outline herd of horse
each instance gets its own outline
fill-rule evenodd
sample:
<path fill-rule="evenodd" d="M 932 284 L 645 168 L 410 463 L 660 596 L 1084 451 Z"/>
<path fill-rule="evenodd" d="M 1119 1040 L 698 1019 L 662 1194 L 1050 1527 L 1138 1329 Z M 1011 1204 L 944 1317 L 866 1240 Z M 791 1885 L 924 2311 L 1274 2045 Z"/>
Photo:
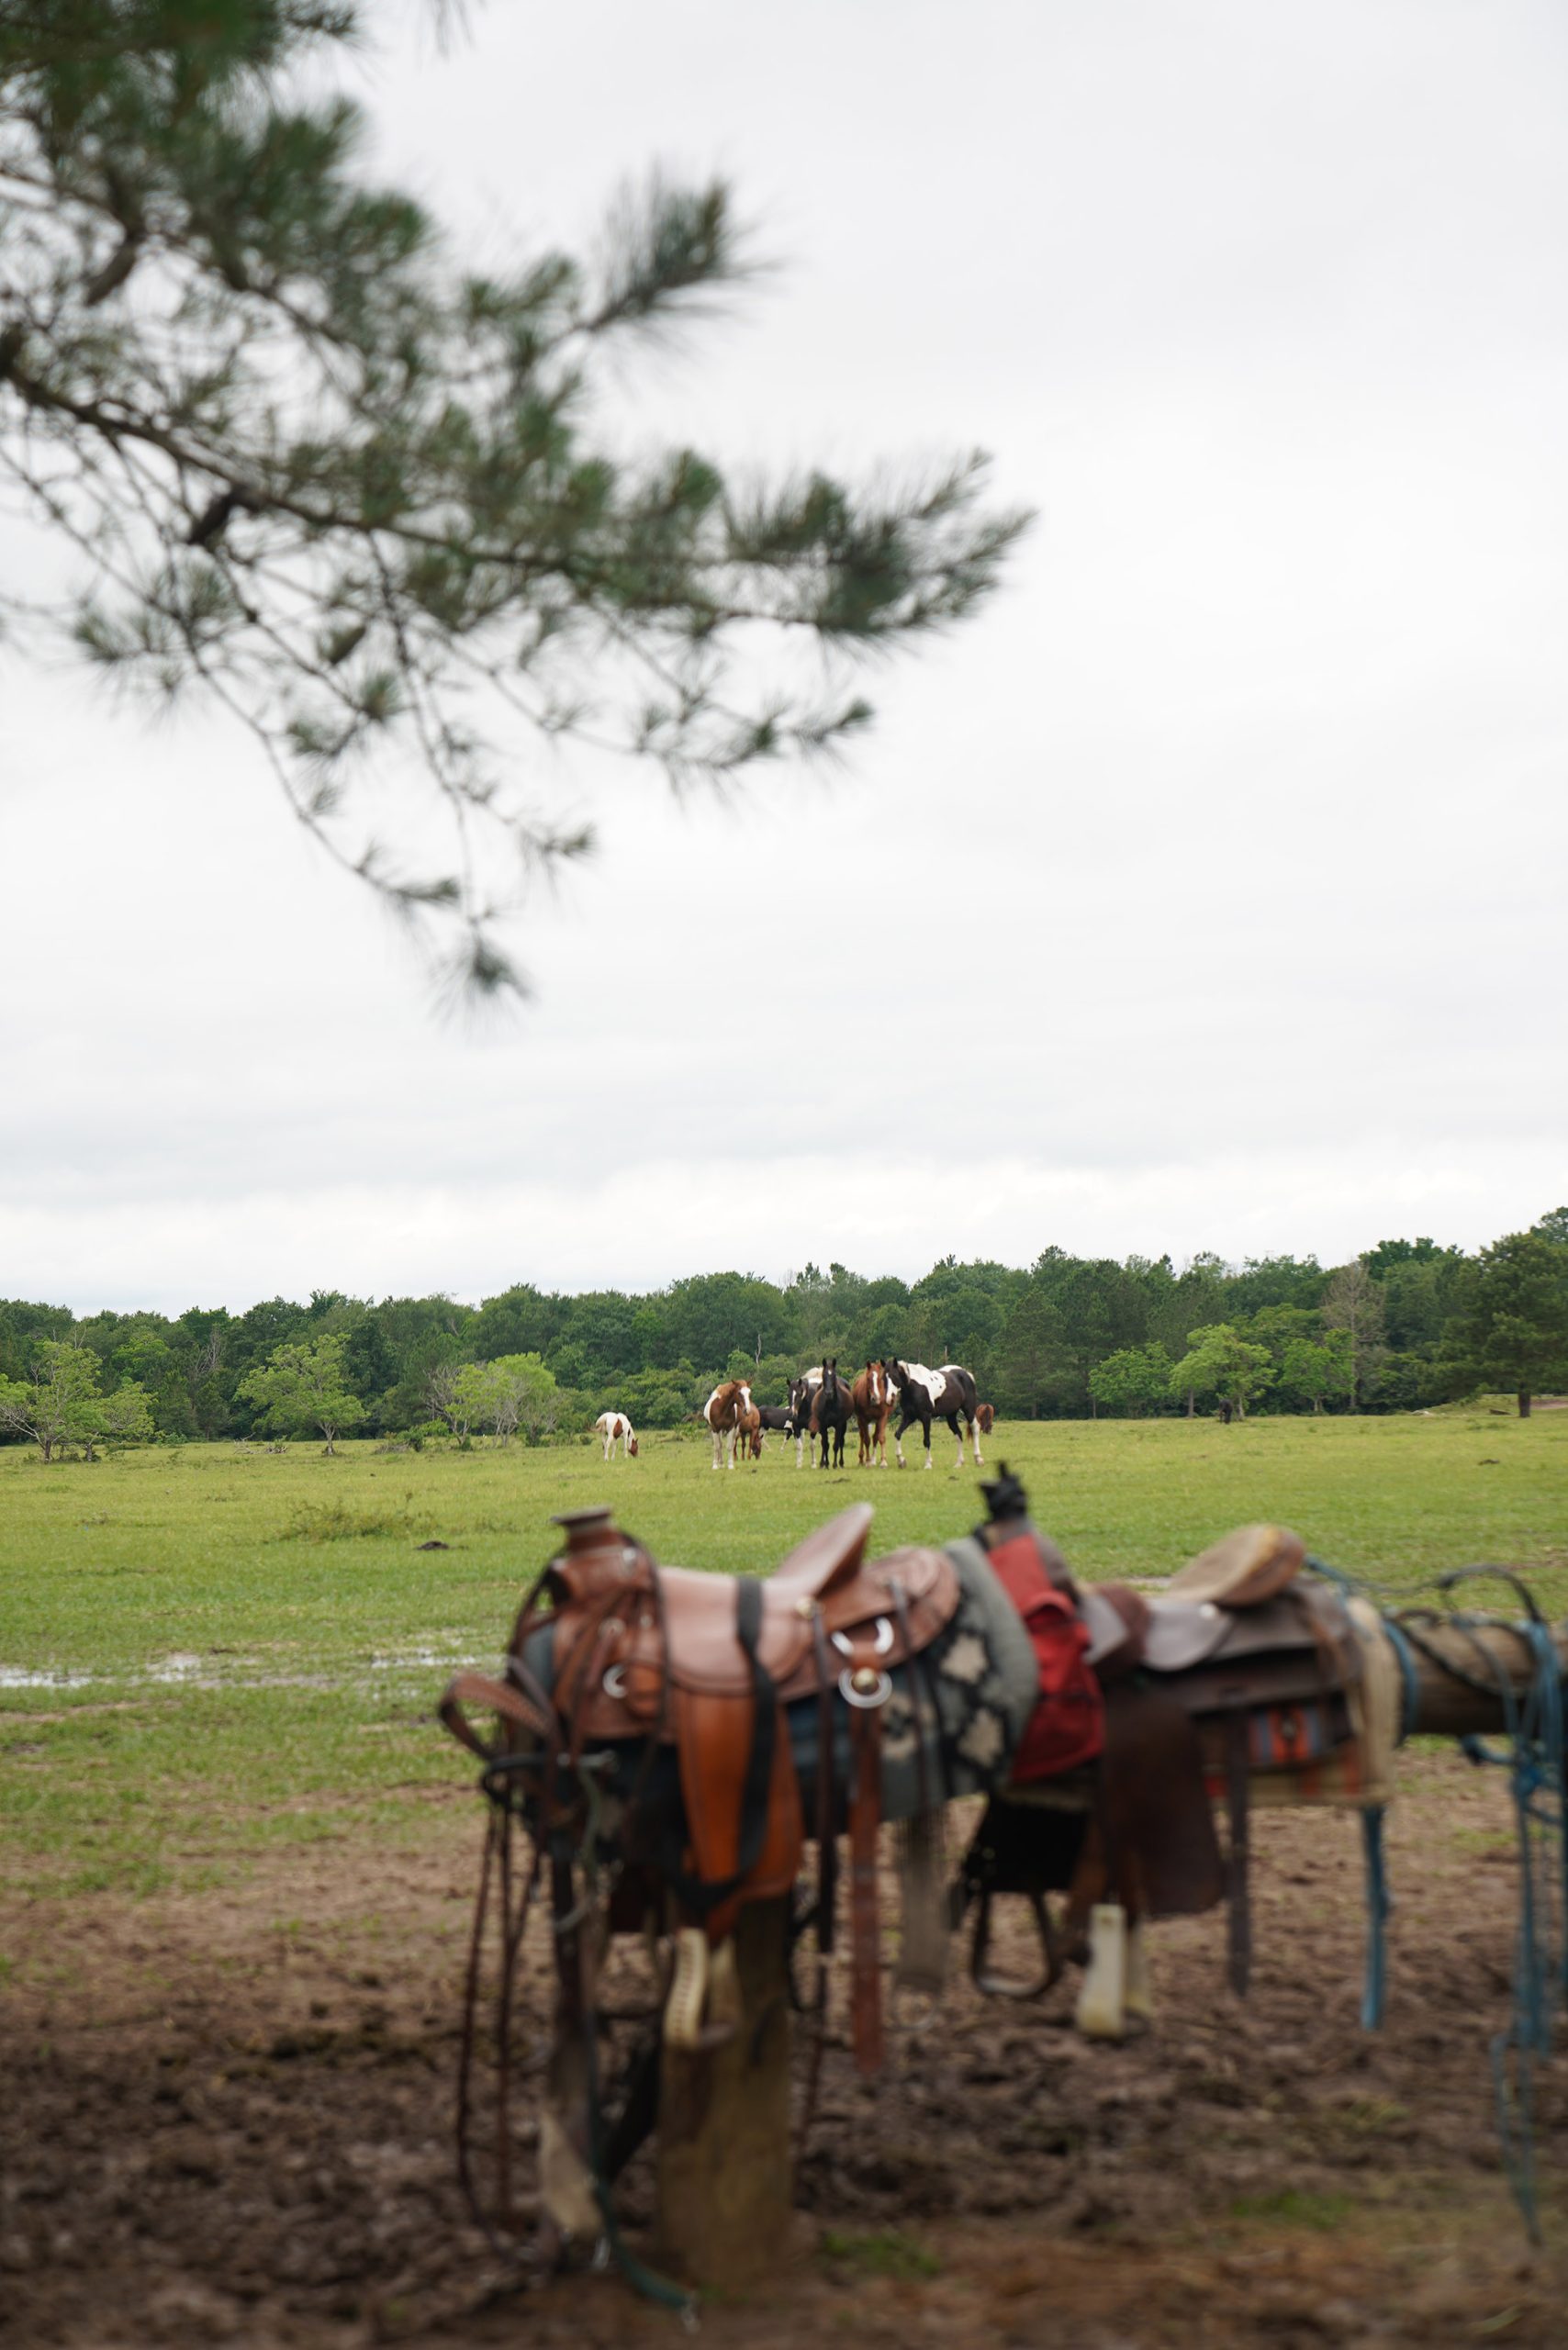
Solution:
<path fill-rule="evenodd" d="M 897 1413 L 893 1438 L 897 1466 L 905 1467 L 902 1437 L 914 1426 L 921 1427 L 926 1469 L 932 1467 L 932 1424 L 944 1420 L 958 1442 L 957 1466 L 965 1465 L 964 1432 L 967 1427 L 975 1464 L 984 1465 L 979 1438 L 991 1431 L 995 1407 L 979 1402 L 976 1377 L 964 1366 L 947 1362 L 935 1369 L 900 1359 L 869 1359 L 853 1382 L 840 1377 L 836 1358 L 828 1358 L 790 1382 L 785 1405 L 759 1405 L 753 1401 L 751 1382 L 742 1378 L 724 1381 L 711 1392 L 700 1416 L 713 1439 L 713 1469 L 734 1468 L 738 1460 L 760 1460 L 767 1432 L 795 1442 L 797 1468 L 820 1445 L 820 1467 L 845 1467 L 846 1433 L 852 1418 L 858 1430 L 858 1465 L 886 1468 L 889 1425 Z M 609 1460 L 619 1440 L 624 1457 L 636 1457 L 637 1440 L 628 1416 L 608 1409 L 594 1423 Z"/>

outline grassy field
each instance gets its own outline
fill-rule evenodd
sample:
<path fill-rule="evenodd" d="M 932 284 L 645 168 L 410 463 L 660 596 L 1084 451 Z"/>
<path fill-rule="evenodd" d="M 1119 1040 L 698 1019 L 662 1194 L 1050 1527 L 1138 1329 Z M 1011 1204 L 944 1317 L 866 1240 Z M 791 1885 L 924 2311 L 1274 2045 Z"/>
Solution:
<path fill-rule="evenodd" d="M 765 1572 L 810 1526 L 862 1494 L 876 1502 L 875 1548 L 953 1536 L 982 1514 L 973 1468 L 957 1474 L 944 1431 L 932 1473 L 798 1471 L 774 1449 L 758 1466 L 715 1477 L 703 1438 L 648 1435 L 636 1462 L 604 1465 L 597 1445 L 399 1455 L 355 1445 L 330 1460 L 308 1445 L 281 1455 L 231 1446 L 157 1448 L 95 1463 L 43 1466 L 17 1449 L 0 1453 L 0 1746 L 8 1790 L 0 1818 L 0 1880 L 19 1890 L 160 1889 L 218 1882 L 266 1848 L 339 1837 L 367 1825 L 387 1838 L 417 1835 L 427 1793 L 470 1767 L 432 1722 L 433 1700 L 451 1668 L 498 1655 L 521 1590 L 552 1550 L 551 1514 L 607 1497 L 662 1559 L 716 1570 Z M 1026 1477 L 1036 1516 L 1084 1575 L 1160 1575 L 1236 1522 L 1271 1516 L 1294 1524 L 1321 1555 L 1355 1574 L 1411 1595 L 1444 1567 L 1482 1560 L 1528 1567 L 1544 1606 L 1568 1612 L 1568 1412 L 1517 1418 L 1473 1407 L 1400 1418 L 1006 1425 L 991 1446 Z"/>

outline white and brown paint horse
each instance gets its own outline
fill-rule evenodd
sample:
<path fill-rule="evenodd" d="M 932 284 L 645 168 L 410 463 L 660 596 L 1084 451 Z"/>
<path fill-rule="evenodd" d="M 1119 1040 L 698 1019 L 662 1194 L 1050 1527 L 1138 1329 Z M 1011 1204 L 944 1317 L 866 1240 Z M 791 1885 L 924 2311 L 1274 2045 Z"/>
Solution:
<path fill-rule="evenodd" d="M 902 1435 L 916 1421 L 922 1426 L 926 1470 L 931 1468 L 931 1429 L 934 1419 L 945 1419 L 958 1440 L 958 1467 L 964 1466 L 963 1422 L 968 1424 L 976 1465 L 983 1465 L 977 1426 L 977 1383 L 970 1371 L 950 1362 L 933 1371 L 921 1364 L 892 1360 L 885 1365 L 897 1393 L 901 1417 L 894 1431 L 898 1467 L 905 1467 Z"/>
<path fill-rule="evenodd" d="M 859 1443 L 858 1464 L 863 1466 L 874 1464 L 885 1469 L 888 1425 L 894 1401 L 894 1392 L 885 1361 L 868 1360 L 864 1370 L 852 1383 L 851 1395 L 858 1429 Z"/>
<path fill-rule="evenodd" d="M 749 1382 L 732 1380 L 722 1383 L 709 1397 L 701 1416 L 710 1428 L 713 1443 L 713 1469 L 734 1467 L 737 1441 L 744 1416 L 748 1415 L 752 1409 Z"/>
<path fill-rule="evenodd" d="M 593 1426 L 603 1440 L 603 1458 L 607 1461 L 613 1457 L 616 1442 L 621 1440 L 623 1457 L 636 1457 L 638 1449 L 637 1438 L 629 1417 L 620 1411 L 608 1410 L 599 1415 Z"/>
<path fill-rule="evenodd" d="M 813 1369 L 790 1382 L 787 1409 L 790 1432 L 794 1434 L 797 1446 L 797 1469 L 803 1464 L 805 1449 L 811 1436 L 812 1411 L 823 1375 L 820 1369 Z"/>

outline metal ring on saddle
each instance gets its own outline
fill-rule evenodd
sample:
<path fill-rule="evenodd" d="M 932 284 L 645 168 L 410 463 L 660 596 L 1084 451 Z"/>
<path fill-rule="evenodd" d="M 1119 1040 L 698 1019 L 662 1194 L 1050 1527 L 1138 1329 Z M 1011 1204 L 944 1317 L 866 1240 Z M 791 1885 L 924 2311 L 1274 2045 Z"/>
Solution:
<path fill-rule="evenodd" d="M 890 1620 L 883 1616 L 875 1619 L 874 1654 L 880 1656 L 890 1653 L 894 1646 L 894 1633 Z M 830 1636 L 834 1645 L 845 1657 L 853 1657 L 856 1651 L 852 1640 L 842 1632 L 834 1630 Z"/>
<path fill-rule="evenodd" d="M 890 1676 L 884 1671 L 861 1666 L 851 1672 L 848 1668 L 840 1673 L 838 1684 L 839 1693 L 846 1704 L 857 1709 L 873 1710 L 886 1703 L 892 1691 Z M 863 1690 L 854 1685 L 863 1679 L 872 1681 L 874 1685 Z"/>
<path fill-rule="evenodd" d="M 626 1693 L 623 1664 L 618 1662 L 607 1667 L 601 1677 L 601 1690 L 608 1695 L 616 1701 L 624 1701 Z"/>

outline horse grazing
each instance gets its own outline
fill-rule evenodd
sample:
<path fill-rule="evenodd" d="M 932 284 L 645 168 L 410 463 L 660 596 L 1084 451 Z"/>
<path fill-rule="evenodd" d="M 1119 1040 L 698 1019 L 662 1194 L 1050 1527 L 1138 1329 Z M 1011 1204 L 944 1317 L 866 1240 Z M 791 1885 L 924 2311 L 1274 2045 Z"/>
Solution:
<path fill-rule="evenodd" d="M 946 1364 L 933 1371 L 921 1364 L 892 1360 L 885 1366 L 899 1397 L 900 1419 L 894 1432 L 898 1466 L 905 1466 L 901 1438 L 916 1420 L 922 1425 L 926 1469 L 931 1469 L 931 1431 L 933 1419 L 945 1419 L 958 1441 L 958 1467 L 965 1465 L 961 1421 L 968 1424 L 976 1465 L 983 1465 L 977 1428 L 977 1383 L 971 1372 L 959 1365 Z"/>
<path fill-rule="evenodd" d="M 603 1457 L 608 1461 L 613 1455 L 617 1439 L 622 1442 L 623 1457 L 636 1457 L 638 1449 L 637 1438 L 628 1416 L 618 1411 L 607 1411 L 600 1414 L 594 1424 L 595 1430 L 602 1437 L 604 1449 Z"/>
<path fill-rule="evenodd" d="M 996 1416 L 994 1406 L 989 1403 L 981 1403 L 977 1406 L 976 1416 L 976 1426 L 981 1434 L 988 1436 L 991 1433 Z"/>
<path fill-rule="evenodd" d="M 856 1378 L 851 1388 L 852 1403 L 857 1424 L 859 1439 L 858 1466 L 870 1465 L 876 1454 L 875 1465 L 885 1468 L 887 1430 L 893 1402 L 893 1391 L 885 1362 L 868 1360 L 863 1371 Z"/>
<path fill-rule="evenodd" d="M 741 1413 L 737 1421 L 736 1458 L 760 1460 L 762 1451 L 761 1417 L 760 1408 L 753 1405 Z"/>
<path fill-rule="evenodd" d="M 735 1454 L 742 1416 L 752 1409 L 749 1382 L 732 1380 L 722 1383 L 713 1391 L 703 1408 L 702 1416 L 710 1429 L 713 1443 L 712 1467 L 716 1472 L 722 1464 L 731 1469 L 735 1465 Z"/>

